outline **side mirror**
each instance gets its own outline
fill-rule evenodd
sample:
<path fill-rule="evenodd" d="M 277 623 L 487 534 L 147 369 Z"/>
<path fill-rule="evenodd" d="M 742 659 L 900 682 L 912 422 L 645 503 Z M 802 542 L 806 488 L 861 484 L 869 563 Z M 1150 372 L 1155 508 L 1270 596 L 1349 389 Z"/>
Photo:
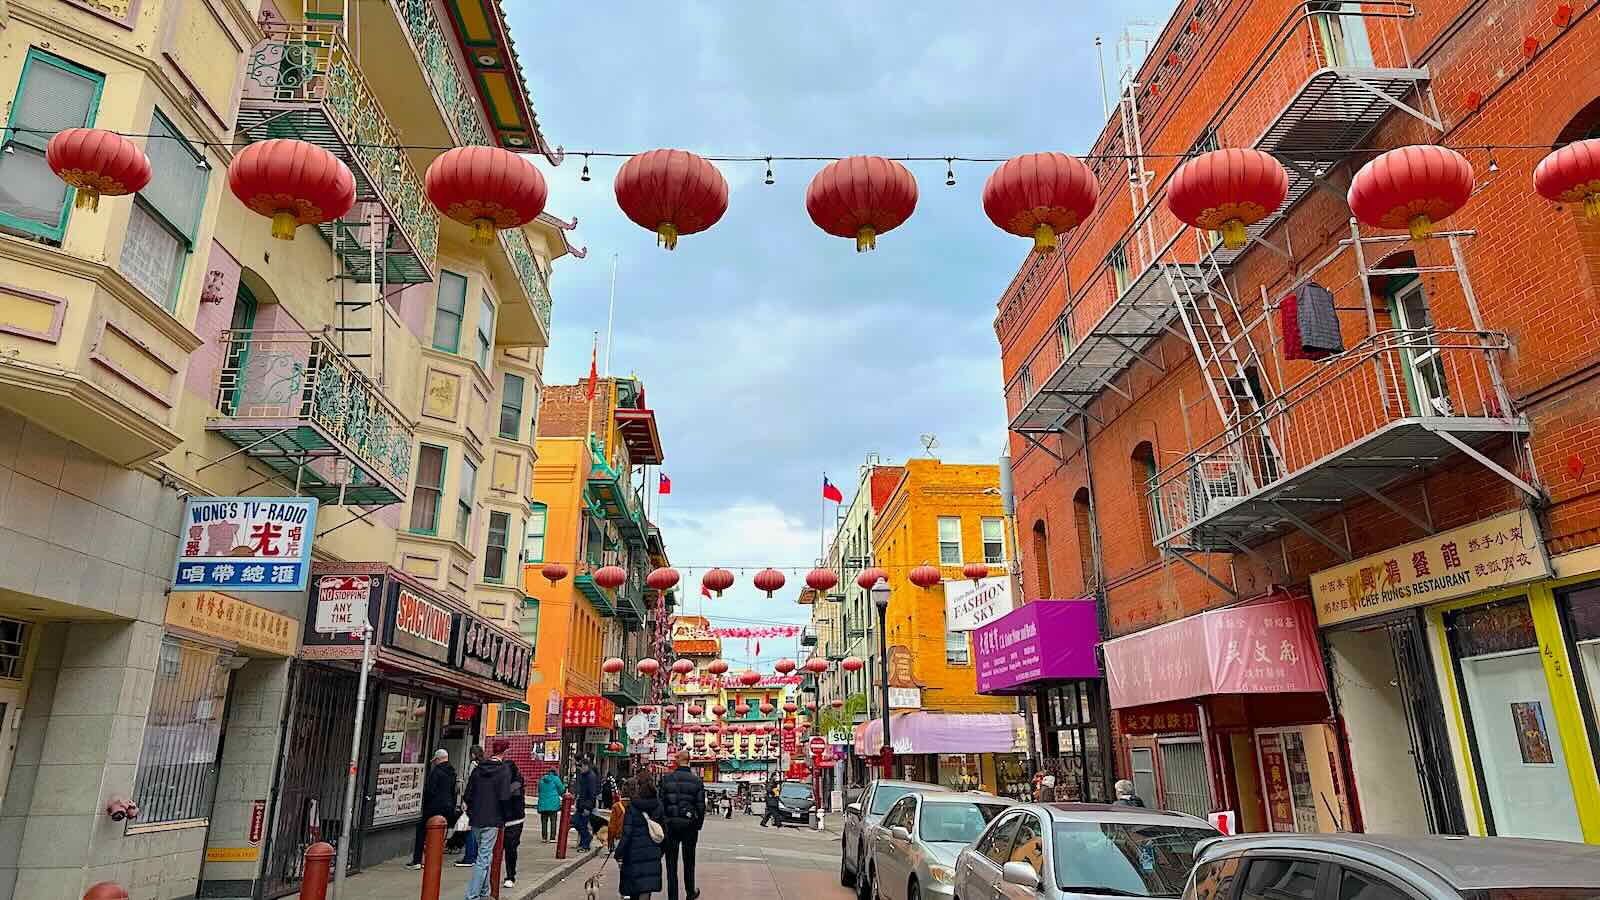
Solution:
<path fill-rule="evenodd" d="M 846 812 L 858 816 L 862 815 L 862 808 L 859 803 L 851 802 L 846 807 Z"/>
<path fill-rule="evenodd" d="M 1002 879 L 1004 883 L 1022 886 L 1032 890 L 1037 890 L 1040 884 L 1040 880 L 1034 869 L 1026 863 L 1015 861 L 1006 862 L 1002 871 Z"/>
<path fill-rule="evenodd" d="M 894 825 L 890 830 L 893 837 L 898 840 L 908 840 L 910 836 L 909 832 L 904 826 Z"/>

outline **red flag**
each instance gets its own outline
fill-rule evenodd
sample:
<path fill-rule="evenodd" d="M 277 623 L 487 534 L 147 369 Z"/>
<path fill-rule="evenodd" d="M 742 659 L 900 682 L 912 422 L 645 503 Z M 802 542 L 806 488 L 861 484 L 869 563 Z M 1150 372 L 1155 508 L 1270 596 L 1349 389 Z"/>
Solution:
<path fill-rule="evenodd" d="M 841 491 L 829 481 L 824 473 L 822 495 L 825 500 L 830 500 L 836 503 L 842 503 L 844 498 Z"/>
<path fill-rule="evenodd" d="M 756 640 L 754 646 L 754 656 L 759 659 L 760 653 L 760 645 L 759 640 Z"/>
<path fill-rule="evenodd" d="M 597 343 L 592 349 L 591 362 L 591 366 L 588 378 L 587 401 L 593 401 L 596 395 L 598 374 L 597 369 Z"/>
<path fill-rule="evenodd" d="M 669 477 L 662 473 L 659 477 L 659 494 L 663 495 L 667 495 L 671 493 L 671 481 Z"/>

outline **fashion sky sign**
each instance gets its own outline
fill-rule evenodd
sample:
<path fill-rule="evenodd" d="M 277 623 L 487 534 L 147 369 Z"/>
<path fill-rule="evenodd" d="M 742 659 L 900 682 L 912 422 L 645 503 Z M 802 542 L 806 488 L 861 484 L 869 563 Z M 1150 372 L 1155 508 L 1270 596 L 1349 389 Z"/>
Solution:
<path fill-rule="evenodd" d="M 968 580 L 944 582 L 947 630 L 951 632 L 972 631 L 1011 612 L 1014 606 L 1010 576 L 983 577 L 975 582 Z"/>
<path fill-rule="evenodd" d="M 1314 574 L 1311 579 L 1318 623 L 1323 627 L 1425 604 L 1440 602 L 1508 585 L 1549 577 L 1551 569 L 1536 522 L 1528 510 L 1520 509 L 1410 543 Z"/>
<path fill-rule="evenodd" d="M 173 579 L 174 589 L 188 591 L 227 589 L 246 591 L 302 592 L 306 589 L 318 502 L 315 498 L 287 497 L 190 497 L 186 503 Z"/>

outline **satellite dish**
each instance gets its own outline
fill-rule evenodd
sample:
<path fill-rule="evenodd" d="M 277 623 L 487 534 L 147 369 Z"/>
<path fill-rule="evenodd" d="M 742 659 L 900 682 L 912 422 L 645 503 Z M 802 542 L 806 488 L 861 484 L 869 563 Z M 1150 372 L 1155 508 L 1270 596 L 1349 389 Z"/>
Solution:
<path fill-rule="evenodd" d="M 938 447 L 939 443 L 936 435 L 931 433 L 924 433 L 919 436 L 919 439 L 929 456 L 933 456 L 934 449 Z"/>

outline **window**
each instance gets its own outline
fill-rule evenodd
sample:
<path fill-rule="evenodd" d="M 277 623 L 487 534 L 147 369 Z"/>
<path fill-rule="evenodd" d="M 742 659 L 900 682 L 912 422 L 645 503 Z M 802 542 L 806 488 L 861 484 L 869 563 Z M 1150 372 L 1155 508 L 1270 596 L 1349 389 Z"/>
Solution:
<path fill-rule="evenodd" d="M 1308 859 L 1253 859 L 1246 870 L 1245 883 L 1240 896 L 1241 900 L 1313 900 L 1317 895 L 1317 885 L 1321 867 L 1320 863 Z"/>
<path fill-rule="evenodd" d="M 1367 32 L 1366 20 L 1360 15 L 1361 3 L 1341 0 L 1315 0 L 1308 6 L 1315 15 L 1317 36 L 1323 52 L 1325 65 L 1332 67 L 1371 67 L 1375 64 Z"/>
<path fill-rule="evenodd" d="M 134 802 L 141 808 L 137 824 L 142 826 L 208 818 L 216 786 L 224 704 L 232 656 L 211 647 L 182 640 L 170 635 L 162 638 L 161 661 L 154 675 L 154 684 L 135 781 Z"/>
<path fill-rule="evenodd" d="M 373 824 L 410 820 L 417 814 L 406 808 L 408 799 L 418 796 L 413 793 L 408 797 L 407 776 L 427 762 L 429 751 L 427 744 L 428 698 L 420 696 L 388 693 L 385 702 L 381 743 L 377 750 L 377 776 Z M 403 777 L 384 777 L 390 771 Z"/>
<path fill-rule="evenodd" d="M 521 376 L 505 372 L 503 379 L 500 413 L 499 433 L 501 437 L 513 440 L 520 440 L 520 427 L 523 409 L 523 397 L 525 382 Z"/>
<path fill-rule="evenodd" d="M 927 805 L 923 812 L 918 834 L 926 841 L 952 843 L 964 845 L 974 841 L 986 825 L 1006 809 L 1004 805 L 997 803 L 958 803 L 936 802 Z"/>
<path fill-rule="evenodd" d="M 960 665 L 964 666 L 970 664 L 970 659 L 966 632 L 947 631 L 946 636 L 946 665 Z"/>
<path fill-rule="evenodd" d="M 1032 529 L 1032 544 L 1037 596 L 1043 598 L 1048 598 L 1054 596 L 1050 567 L 1047 527 L 1044 521 L 1041 519 L 1036 521 Z"/>
<path fill-rule="evenodd" d="M 490 514 L 484 564 L 484 581 L 503 584 L 509 528 L 509 514 L 492 510 Z"/>
<path fill-rule="evenodd" d="M 1008 857 L 1013 838 L 1020 823 L 1021 815 L 1016 815 L 1002 820 L 988 831 L 975 847 L 975 851 L 985 856 L 997 865 L 1003 864 Z"/>
<path fill-rule="evenodd" d="M 897 825 L 905 828 L 910 829 L 916 802 L 915 795 L 907 795 L 899 800 L 884 818 L 883 823 L 884 827 L 891 828 Z"/>
<path fill-rule="evenodd" d="M 1178 823 L 1149 825 L 1108 822 L 1073 822 L 1054 824 L 1053 858 L 1057 883 L 1062 893 L 1146 897 L 1179 897 L 1193 867 L 1196 844 L 1217 836 L 1215 829 Z"/>
<path fill-rule="evenodd" d="M 1089 494 L 1086 486 L 1078 489 L 1074 496 L 1073 502 L 1074 520 L 1080 565 L 1080 570 L 1084 592 L 1087 593 L 1097 585 L 1098 580 L 1094 563 L 1092 520 Z"/>
<path fill-rule="evenodd" d="M 489 371 L 492 356 L 495 309 L 486 291 L 480 297 L 480 311 L 476 329 L 477 341 L 477 361 L 479 365 L 485 372 Z"/>
<path fill-rule="evenodd" d="M 984 562 L 991 565 L 998 565 L 1005 563 L 1004 540 L 1004 529 L 1003 520 L 998 517 L 986 517 L 981 520 Z"/>
<path fill-rule="evenodd" d="M 1021 819 L 1014 843 L 1009 854 L 1008 861 L 1026 863 L 1038 876 L 1043 877 L 1043 842 L 1041 826 L 1036 816 L 1029 814 L 1023 814 Z"/>
<path fill-rule="evenodd" d="M 496 734 L 525 733 L 529 732 L 530 712 L 526 704 L 514 702 L 500 705 L 497 719 Z"/>
<path fill-rule="evenodd" d="M 1069 313 L 1063 313 L 1058 322 L 1057 326 L 1061 347 L 1061 352 L 1063 360 L 1070 355 L 1075 343 L 1071 326 L 1071 318 Z"/>
<path fill-rule="evenodd" d="M 1031 400 L 1035 393 L 1032 374 L 1028 363 L 1024 362 L 1020 375 L 1021 394 L 1024 401 Z"/>
<path fill-rule="evenodd" d="M 88 125 L 93 120 L 103 85 L 103 76 L 31 47 L 25 61 L 3 140 L 5 152 L 0 158 L 0 225 L 59 243 L 66 229 L 68 188 L 47 166 L 45 146 L 56 131 Z"/>
<path fill-rule="evenodd" d="M 524 563 L 540 563 L 544 561 L 544 548 L 547 523 L 547 507 L 543 504 L 531 504 L 524 545 Z"/>
<path fill-rule="evenodd" d="M 0 618 L 0 678 L 19 679 L 23 678 L 23 668 L 28 630 L 28 623 L 12 619 Z"/>
<path fill-rule="evenodd" d="M 519 632 L 528 642 L 533 649 L 533 656 L 530 663 L 537 659 L 538 635 L 540 620 L 540 602 L 534 598 L 526 598 L 523 602 L 521 613 L 518 623 Z"/>
<path fill-rule="evenodd" d="M 176 308 L 178 287 L 203 207 L 209 167 L 174 127 L 157 111 L 150 126 L 151 137 L 145 143 L 145 151 L 151 165 L 151 182 L 135 197 L 119 263 L 120 271 L 141 291 L 170 310 Z"/>
<path fill-rule="evenodd" d="M 1108 255 L 1107 264 L 1112 274 L 1114 290 L 1118 298 L 1127 290 L 1129 277 L 1129 264 L 1125 244 L 1118 242 L 1112 249 Z"/>
<path fill-rule="evenodd" d="M 419 446 L 419 457 L 415 484 L 412 496 L 409 527 L 412 531 L 429 534 L 437 534 L 446 453 L 445 448 L 424 444 Z"/>
<path fill-rule="evenodd" d="M 880 816 L 886 813 L 893 803 L 912 791 L 910 786 L 879 784 L 873 791 L 871 807 L 868 811 L 870 815 Z"/>
<path fill-rule="evenodd" d="M 467 279 L 459 274 L 441 269 L 438 284 L 432 345 L 435 349 L 451 353 L 459 352 L 460 331 L 464 313 Z"/>
<path fill-rule="evenodd" d="M 1155 483 L 1157 468 L 1152 444 L 1147 441 L 1137 445 L 1131 455 L 1131 479 L 1135 505 L 1139 512 L 1141 546 L 1147 559 L 1155 558 L 1155 543 L 1152 512 L 1152 503 L 1148 491 Z"/>
<path fill-rule="evenodd" d="M 961 530 L 961 520 L 957 517 L 938 517 L 938 533 L 940 565 L 962 565 Z"/>
<path fill-rule="evenodd" d="M 1196 900 L 1227 900 L 1233 896 L 1235 880 L 1240 866 L 1240 857 L 1232 856 L 1208 862 L 1196 867 L 1193 880 L 1193 890 L 1188 893 Z"/>
<path fill-rule="evenodd" d="M 475 497 L 476 466 L 469 460 L 464 459 L 458 502 L 455 539 L 464 546 L 471 546 L 470 533 L 471 519 Z"/>
<path fill-rule="evenodd" d="M 1340 877 L 1340 885 L 1338 895 L 1339 900 L 1408 900 L 1408 895 L 1390 885 L 1367 876 L 1347 870 L 1343 870 Z"/>

